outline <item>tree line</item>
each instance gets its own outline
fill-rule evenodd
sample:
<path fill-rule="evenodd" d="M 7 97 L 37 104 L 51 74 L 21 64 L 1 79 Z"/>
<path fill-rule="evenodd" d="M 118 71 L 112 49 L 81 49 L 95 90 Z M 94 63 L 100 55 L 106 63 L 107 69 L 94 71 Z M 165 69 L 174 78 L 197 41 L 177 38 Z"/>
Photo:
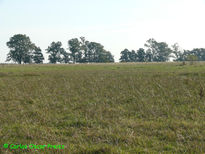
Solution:
<path fill-rule="evenodd" d="M 114 62 L 114 56 L 110 53 L 112 52 L 104 50 L 104 46 L 99 43 L 94 42 L 90 42 L 85 39 L 85 37 L 80 37 L 79 39 L 75 38 L 68 40 L 68 52 L 62 47 L 62 43 L 60 41 L 51 43 L 46 50 L 48 57 L 49 62 L 54 64 L 59 63 L 101 63 Z M 166 42 L 157 42 L 155 39 L 151 38 L 144 43 L 144 48 L 139 48 L 137 51 L 133 50 L 129 51 L 128 49 L 124 49 L 121 53 L 120 62 L 164 62 L 168 61 L 172 58 L 175 61 L 205 61 L 205 48 L 195 48 L 192 50 L 185 50 L 180 47 L 178 43 L 176 43 L 170 47 L 168 45 Z M 10 50 L 7 56 L 6 61 L 13 61 L 19 64 L 25 63 L 43 63 L 44 57 L 41 48 L 32 43 L 29 37 L 25 35 L 21 34 L 17 34 L 10 38 L 10 39 L 6 44 Z"/>
<path fill-rule="evenodd" d="M 120 62 L 164 62 L 169 61 L 172 57 L 173 61 L 205 61 L 205 49 L 203 48 L 195 48 L 192 50 L 185 50 L 180 47 L 178 43 L 176 43 L 170 47 L 168 45 L 166 42 L 158 42 L 154 39 L 152 38 L 148 40 L 147 40 L 145 44 L 144 43 L 144 48 L 139 48 L 137 51 L 133 50 L 129 51 L 128 49 L 124 49 L 121 53 Z"/>
<path fill-rule="evenodd" d="M 46 50 L 47 52 L 45 53 L 49 54 L 48 58 L 49 62 L 54 64 L 59 62 L 60 63 L 88 63 L 92 62 L 99 63 L 114 62 L 114 57 L 111 53 L 110 51 L 105 51 L 104 46 L 99 43 L 87 41 L 84 37 L 80 37 L 80 39 L 76 38 L 74 38 L 68 41 L 68 47 L 69 51 L 67 51 L 62 47 L 62 43 L 60 41 L 51 43 Z M 41 48 L 32 43 L 29 37 L 25 35 L 21 34 L 17 34 L 10 38 L 10 39 L 6 44 L 10 50 L 8 54 L 7 53 L 7 57 L 6 61 L 13 61 L 19 63 L 17 64 L 28 63 L 43 63 L 44 57 Z"/>

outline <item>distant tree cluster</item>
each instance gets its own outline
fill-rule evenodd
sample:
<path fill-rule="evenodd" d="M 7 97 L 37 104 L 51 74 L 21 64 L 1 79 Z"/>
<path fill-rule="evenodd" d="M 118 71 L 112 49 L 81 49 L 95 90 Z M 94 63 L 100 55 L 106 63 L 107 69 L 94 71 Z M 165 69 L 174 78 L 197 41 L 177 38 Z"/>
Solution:
<path fill-rule="evenodd" d="M 80 39 L 76 38 L 69 40 L 68 43 L 69 50 L 68 52 L 62 47 L 62 43 L 58 41 L 59 42 L 52 42 L 48 48 L 46 50 L 49 55 L 48 59 L 50 63 L 56 64 L 57 62 L 62 63 L 88 63 L 92 62 L 97 63 L 101 63 L 114 62 L 114 57 L 111 53 L 110 51 L 106 51 L 102 45 L 99 43 L 86 41 L 84 37 L 80 37 Z M 18 63 L 18 64 L 25 63 L 43 63 L 44 57 L 42 53 L 42 50 L 33 43 L 31 41 L 29 37 L 25 35 L 19 34 L 17 34 L 10 38 L 9 42 L 7 42 L 7 46 L 10 48 L 10 52 L 7 55 L 7 60 L 5 61 L 11 61 L 11 60 Z"/>
<path fill-rule="evenodd" d="M 49 57 L 49 59 L 50 63 L 54 63 L 58 62 L 63 63 L 99 63 L 114 62 L 114 59 L 112 54 L 111 53 L 111 52 L 105 50 L 103 46 L 99 43 L 86 41 L 84 37 L 80 37 L 80 40 L 77 38 L 72 39 L 68 41 L 69 51 L 71 52 L 66 52 L 65 49 L 62 48 L 62 43 L 60 42 L 52 42 L 50 46 L 46 49 L 48 54 L 50 54 Z"/>
<path fill-rule="evenodd" d="M 63 48 L 61 42 L 52 42 L 46 50 L 48 55 L 49 62 L 54 64 L 59 63 L 103 63 L 114 62 L 114 57 L 110 51 L 106 51 L 100 43 L 92 42 L 87 41 L 83 36 L 79 38 L 75 38 L 68 40 L 68 52 Z M 144 48 L 139 48 L 137 51 L 133 50 L 129 51 L 128 49 L 124 49 L 121 53 L 120 62 L 164 62 L 168 61 L 172 58 L 175 61 L 205 61 L 205 48 L 195 48 L 190 51 L 181 49 L 177 42 L 169 48 L 168 44 L 165 42 L 157 42 L 155 39 L 151 38 L 144 43 Z M 43 63 L 44 59 L 41 48 L 32 43 L 29 37 L 21 34 L 17 34 L 10 38 L 6 45 L 10 48 L 9 54 L 8 52 L 6 61 L 13 61 L 19 64 L 25 63 L 36 63 L 38 64 Z"/>
<path fill-rule="evenodd" d="M 12 61 L 19 63 L 17 64 L 26 63 L 33 63 L 31 62 L 38 63 L 42 63 L 44 59 L 44 57 L 41 51 L 40 47 L 38 47 L 33 43 L 29 40 L 31 39 L 25 35 L 17 34 L 19 35 L 14 35 L 14 36 L 10 38 L 9 42 L 7 42 L 7 45 L 10 49 L 10 51 L 7 55 L 7 60 L 5 61 L 9 61 L 14 60 Z"/>
<path fill-rule="evenodd" d="M 174 61 L 205 61 L 205 49 L 203 48 L 196 48 L 190 51 L 181 49 L 177 42 L 170 48 L 166 42 L 157 42 L 154 38 L 147 40 L 144 46 L 146 48 L 140 48 L 136 51 L 132 50 L 132 51 L 127 50 L 129 49 L 124 49 L 121 53 L 120 62 L 165 62 L 170 60 L 170 58 L 173 58 Z"/>

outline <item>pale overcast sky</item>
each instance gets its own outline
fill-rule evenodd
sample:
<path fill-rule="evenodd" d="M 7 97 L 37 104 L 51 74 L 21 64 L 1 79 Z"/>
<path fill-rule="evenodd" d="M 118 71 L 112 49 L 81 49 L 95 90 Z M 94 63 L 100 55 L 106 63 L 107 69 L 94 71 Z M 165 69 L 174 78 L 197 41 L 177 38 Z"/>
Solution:
<path fill-rule="evenodd" d="M 205 0 L 71 0 L 0 0 L 0 63 L 5 62 L 6 56 L 9 51 L 5 43 L 15 34 L 25 34 L 29 36 L 32 42 L 41 47 L 43 54 L 52 41 L 61 41 L 66 49 L 67 47 L 67 41 L 72 38 L 83 36 L 88 40 L 98 42 L 104 45 L 105 49 L 111 51 L 114 56 L 116 61 L 118 61 L 121 51 L 126 48 L 136 50 L 141 47 L 144 47 L 144 43 L 150 38 L 154 38 L 158 41 L 164 41 L 171 45 L 178 42 L 181 47 L 185 49 L 200 48 L 205 48 Z"/>

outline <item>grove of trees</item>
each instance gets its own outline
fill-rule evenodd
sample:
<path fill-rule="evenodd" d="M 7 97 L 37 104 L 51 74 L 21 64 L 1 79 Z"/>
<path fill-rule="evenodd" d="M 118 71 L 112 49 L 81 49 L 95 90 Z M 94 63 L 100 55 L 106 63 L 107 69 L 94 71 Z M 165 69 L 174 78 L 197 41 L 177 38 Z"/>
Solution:
<path fill-rule="evenodd" d="M 194 48 L 194 49 L 190 51 L 181 49 L 177 42 L 176 43 L 170 47 L 168 45 L 166 42 L 157 42 L 155 39 L 151 38 L 152 39 L 147 40 L 145 44 L 144 43 L 144 48 L 140 48 L 136 51 L 132 50 L 130 52 L 128 49 L 124 49 L 121 53 L 120 62 L 165 62 L 170 60 L 171 58 L 175 61 L 205 61 L 205 49 L 203 48 Z"/>
<path fill-rule="evenodd" d="M 48 48 L 45 50 L 48 52 L 45 52 L 49 55 L 48 58 L 49 62 L 54 64 L 57 63 L 88 63 L 92 62 L 97 63 L 101 63 L 114 62 L 114 56 L 112 55 L 110 51 L 106 51 L 104 48 L 100 43 L 86 41 L 84 37 L 80 37 L 80 39 L 76 38 L 74 38 L 68 41 L 68 47 L 69 51 L 67 51 L 62 47 L 62 43 L 58 41 L 59 42 L 52 42 Z M 11 61 L 11 60 L 18 63 L 18 64 L 27 63 L 43 63 L 44 57 L 42 53 L 42 50 L 33 43 L 31 41 L 29 37 L 25 35 L 19 34 L 17 34 L 10 38 L 9 42 L 7 42 L 7 46 L 11 49 L 7 55 L 7 60 L 5 61 Z"/>
<path fill-rule="evenodd" d="M 68 51 L 62 47 L 62 43 L 60 41 L 51 43 L 46 50 L 48 57 L 49 62 L 54 64 L 59 63 L 103 63 L 114 62 L 114 56 L 110 53 L 112 52 L 104 50 L 104 46 L 99 43 L 94 42 L 90 42 L 83 37 L 75 38 L 68 40 Z M 170 47 L 168 45 L 166 42 L 157 42 L 155 39 L 151 38 L 144 43 L 144 48 L 139 48 L 137 51 L 133 50 L 129 51 L 128 49 L 124 49 L 121 53 L 120 62 L 165 62 L 171 59 L 175 61 L 205 61 L 205 48 L 195 48 L 192 50 L 185 50 L 181 48 L 178 43 L 176 43 Z M 10 39 L 6 44 L 10 50 L 7 56 L 6 61 L 11 61 L 15 62 L 19 64 L 34 63 L 38 64 L 43 63 L 44 57 L 41 48 L 32 43 L 29 37 L 25 35 L 21 34 L 17 34 L 10 38 Z"/>

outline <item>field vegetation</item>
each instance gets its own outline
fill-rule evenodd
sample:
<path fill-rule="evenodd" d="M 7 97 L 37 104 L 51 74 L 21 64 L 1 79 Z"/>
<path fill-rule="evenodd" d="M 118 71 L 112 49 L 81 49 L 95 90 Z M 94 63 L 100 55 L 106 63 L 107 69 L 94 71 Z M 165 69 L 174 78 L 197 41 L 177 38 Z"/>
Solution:
<path fill-rule="evenodd" d="M 0 65 L 0 152 L 5 153 L 29 153 L 40 152 L 49 153 L 53 152 L 60 153 L 135 153 L 139 152 L 146 153 L 205 153 L 205 63 L 196 63 L 192 65 L 177 63 L 130 63 L 122 64 L 78 64 L 74 65 L 70 64 L 48 65 L 44 64 L 36 65 Z M 56 145 L 60 144 L 65 146 L 65 150 L 9 150 L 2 147 L 4 143 L 13 144 L 39 144 L 37 145 L 51 144 Z"/>

